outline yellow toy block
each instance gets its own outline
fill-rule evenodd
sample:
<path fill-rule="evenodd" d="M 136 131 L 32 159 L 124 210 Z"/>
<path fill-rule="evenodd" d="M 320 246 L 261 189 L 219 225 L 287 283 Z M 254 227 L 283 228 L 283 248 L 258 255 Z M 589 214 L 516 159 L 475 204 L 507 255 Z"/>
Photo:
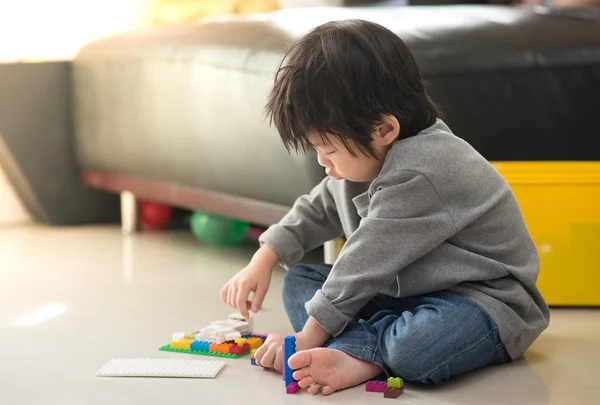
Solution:
<path fill-rule="evenodd" d="M 171 344 L 171 348 L 182 349 L 190 350 L 190 346 L 193 341 L 194 343 L 194 340 L 190 339 L 182 339 L 184 340 L 172 341 Z"/>
<path fill-rule="evenodd" d="M 256 349 L 263 345 L 263 341 L 259 338 L 254 337 L 247 339 L 246 343 L 247 342 L 250 345 L 251 349 Z"/>
<path fill-rule="evenodd" d="M 247 340 L 244 338 L 238 338 L 234 340 L 235 343 L 240 347 L 242 347 L 246 342 L 247 344 Z"/>
<path fill-rule="evenodd" d="M 255 354 L 257 350 L 258 349 L 252 349 L 250 353 L 250 357 L 253 359 L 255 358 Z"/>

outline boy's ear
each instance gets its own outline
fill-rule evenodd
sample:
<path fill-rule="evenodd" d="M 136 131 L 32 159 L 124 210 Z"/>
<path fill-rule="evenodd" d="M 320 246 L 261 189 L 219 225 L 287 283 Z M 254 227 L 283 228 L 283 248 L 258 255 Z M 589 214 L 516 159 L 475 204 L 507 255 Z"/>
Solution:
<path fill-rule="evenodd" d="M 383 146 L 388 146 L 397 139 L 400 135 L 400 125 L 396 117 L 392 115 L 384 115 L 379 122 L 375 125 L 375 134 L 374 140 L 378 143 Z"/>

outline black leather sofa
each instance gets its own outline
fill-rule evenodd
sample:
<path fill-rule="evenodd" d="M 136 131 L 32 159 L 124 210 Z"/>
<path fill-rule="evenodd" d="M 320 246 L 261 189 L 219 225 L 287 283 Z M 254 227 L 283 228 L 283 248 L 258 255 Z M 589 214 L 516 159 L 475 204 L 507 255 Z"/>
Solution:
<path fill-rule="evenodd" d="M 325 175 L 313 156 L 287 156 L 274 130 L 263 119 L 263 105 L 285 45 L 315 26 L 334 19 L 361 18 L 376 21 L 394 30 L 407 42 L 421 66 L 432 98 L 442 107 L 447 122 L 457 135 L 467 140 L 491 161 L 527 161 L 600 160 L 600 151 L 594 139 L 600 134 L 600 19 L 599 11 L 491 6 L 444 6 L 436 7 L 364 8 L 336 8 L 287 10 L 265 15 L 221 17 L 193 24 L 150 29 L 122 34 L 90 43 L 81 50 L 73 65 L 74 119 L 77 152 L 86 185 L 114 192 L 130 191 L 134 195 L 192 209 L 202 209 L 264 225 L 277 221 L 299 195 L 308 191 Z"/>

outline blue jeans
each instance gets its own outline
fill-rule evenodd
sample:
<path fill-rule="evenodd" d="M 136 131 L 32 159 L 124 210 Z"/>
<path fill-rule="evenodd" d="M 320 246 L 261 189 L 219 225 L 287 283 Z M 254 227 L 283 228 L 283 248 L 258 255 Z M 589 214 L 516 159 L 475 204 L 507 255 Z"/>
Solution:
<path fill-rule="evenodd" d="M 497 325 L 480 306 L 467 298 L 457 294 L 443 291 L 430 294 L 402 299 L 378 294 L 364 306 L 340 336 L 330 338 L 324 346 L 342 351 L 355 357 L 379 365 L 388 376 L 399 376 L 405 380 L 438 385 L 442 380 L 496 363 L 505 363 L 510 359 L 499 337 Z M 304 305 L 324 283 L 331 269 L 331 265 L 297 265 L 290 269 L 284 281 L 283 294 L 284 307 L 295 331 L 301 331 L 308 318 Z"/>

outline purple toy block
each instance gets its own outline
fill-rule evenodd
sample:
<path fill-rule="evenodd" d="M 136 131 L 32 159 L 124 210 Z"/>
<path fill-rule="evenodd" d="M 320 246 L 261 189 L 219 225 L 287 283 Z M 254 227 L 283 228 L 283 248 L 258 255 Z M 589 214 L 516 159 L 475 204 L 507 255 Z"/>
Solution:
<path fill-rule="evenodd" d="M 256 337 L 262 339 L 264 343 L 264 341 L 268 336 L 268 334 L 257 333 L 253 333 L 252 332 L 251 337 Z"/>
<path fill-rule="evenodd" d="M 251 358 L 250 360 L 250 364 L 254 366 L 257 366 L 256 361 L 256 359 L 255 358 Z"/>
<path fill-rule="evenodd" d="M 286 393 L 289 394 L 294 394 L 298 391 L 299 387 L 298 382 L 294 381 L 286 387 Z"/>
<path fill-rule="evenodd" d="M 366 384 L 366 391 L 369 392 L 376 392 L 380 393 L 385 391 L 388 387 L 388 386 L 387 382 L 377 381 L 368 381 Z"/>

